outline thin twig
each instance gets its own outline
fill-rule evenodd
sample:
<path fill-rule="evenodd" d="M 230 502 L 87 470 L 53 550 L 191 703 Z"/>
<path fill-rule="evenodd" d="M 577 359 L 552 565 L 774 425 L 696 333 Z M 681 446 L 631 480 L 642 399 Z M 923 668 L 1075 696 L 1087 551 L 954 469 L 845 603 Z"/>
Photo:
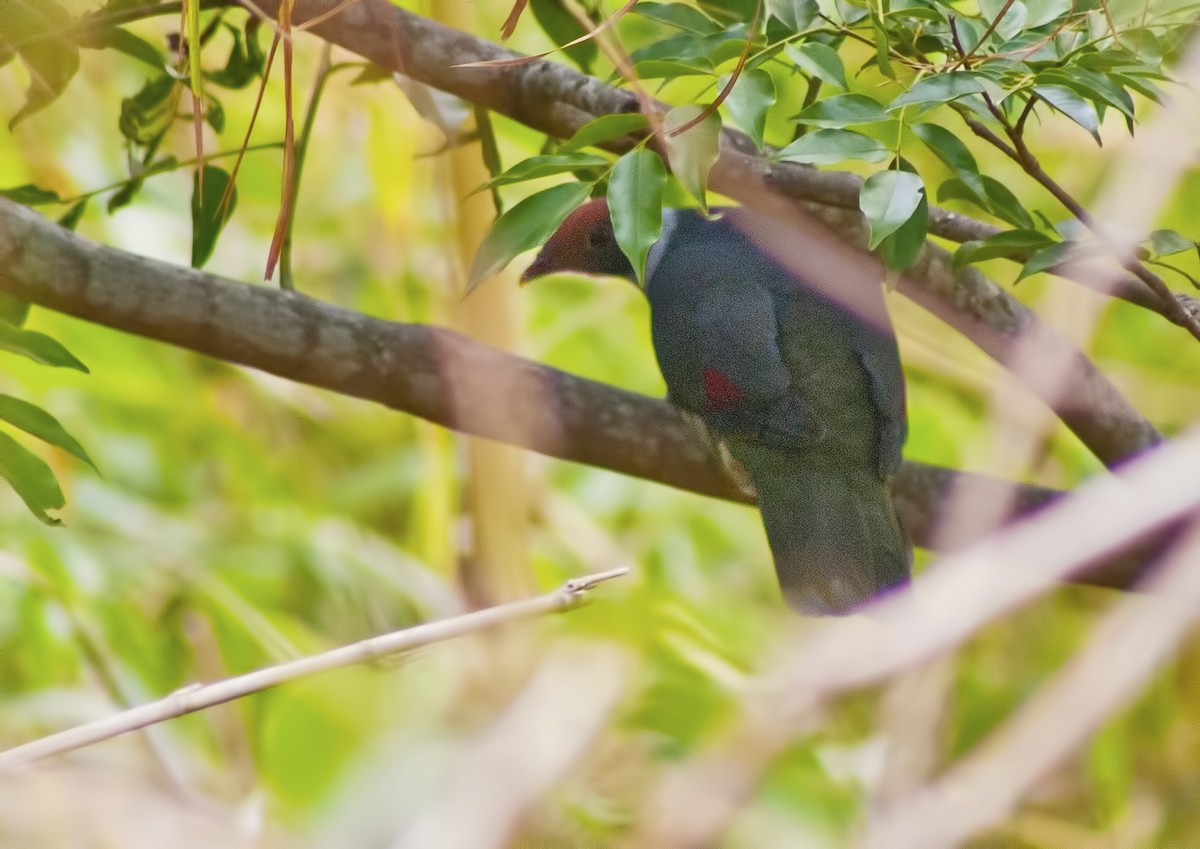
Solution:
<path fill-rule="evenodd" d="M 1200 341 L 1200 320 L 1185 308 L 1161 278 L 1127 252 L 1121 251 L 1117 243 L 1100 223 L 1060 184 L 1047 173 L 1025 142 L 1024 128 L 1035 99 L 1032 95 L 1015 126 L 985 91 L 982 97 L 987 108 L 1008 136 L 1009 144 L 972 116 L 965 107 L 957 106 L 953 107 L 974 134 L 987 141 L 1015 162 L 1084 225 L 1104 244 L 1112 246 L 1120 254 L 1118 258 L 1122 266 L 1150 289 L 1158 297 L 1162 314 L 1190 332 L 1196 339 Z M 949 23 L 953 42 L 963 57 L 963 68 L 969 68 L 970 54 L 965 52 L 952 16 Z M 1001 11 L 1001 17 L 1011 4 L 1010 0 Z"/>
<path fill-rule="evenodd" d="M 280 287 L 286 289 L 296 289 L 292 268 L 292 249 L 295 214 L 306 157 L 314 130 L 316 117 L 321 98 L 331 73 L 331 58 L 332 44 L 325 41 L 306 111 L 304 122 L 296 144 L 294 172 L 292 176 L 292 213 L 287 218 L 286 229 L 282 244 L 280 258 Z"/>
<path fill-rule="evenodd" d="M 22 745 L 0 753 L 0 772 L 11 770 L 41 759 L 74 750 L 135 730 L 211 707 L 300 678 L 371 661 L 389 655 L 527 618 L 568 610 L 580 603 L 591 589 L 600 583 L 628 574 L 627 567 L 570 580 L 554 592 L 370 638 L 316 655 L 276 665 L 214 683 L 185 687 L 157 701 Z"/>
<path fill-rule="evenodd" d="M 1006 0 L 1004 6 L 1002 7 L 973 47 L 970 52 L 960 57 L 964 68 L 969 67 L 968 63 L 974 53 L 996 30 L 1000 22 L 1009 10 L 1013 4 L 1015 0 Z"/>
<path fill-rule="evenodd" d="M 1031 92 L 1020 115 L 1014 126 L 1015 132 L 1019 135 L 1023 135 L 1026 124 L 1033 111 L 1035 105 L 1041 98 L 1037 95 Z"/>
<path fill-rule="evenodd" d="M 758 0 L 747 34 L 746 40 L 737 62 L 726 83 L 712 102 L 704 107 L 701 112 L 681 125 L 672 129 L 668 133 L 668 137 L 677 137 L 699 124 L 715 113 L 729 96 L 741 75 L 748 58 L 758 30 L 759 21 L 763 10 L 763 0 Z"/>
<path fill-rule="evenodd" d="M 1015 159 L 1030 176 L 1047 190 L 1104 244 L 1116 246 L 1116 242 L 1101 223 L 1096 220 L 1073 196 L 1044 170 L 1036 157 L 1026 145 L 1022 135 L 1010 129 L 1009 134 L 1014 146 Z M 1196 339 L 1200 340 L 1200 322 L 1186 310 L 1160 277 L 1148 269 L 1134 257 L 1121 250 L 1120 263 L 1125 269 L 1144 283 L 1157 294 L 1168 317 L 1189 331 Z"/>
<path fill-rule="evenodd" d="M 1019 161 L 1019 153 L 1003 139 L 977 119 L 970 115 L 965 107 L 958 107 L 952 104 L 955 109 L 975 135 L 985 140 L 1011 158 Z"/>

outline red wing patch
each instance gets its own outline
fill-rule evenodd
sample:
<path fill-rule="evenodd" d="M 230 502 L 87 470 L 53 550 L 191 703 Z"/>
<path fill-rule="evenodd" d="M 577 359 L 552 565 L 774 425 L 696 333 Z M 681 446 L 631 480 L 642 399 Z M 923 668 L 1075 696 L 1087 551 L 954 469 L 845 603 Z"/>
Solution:
<path fill-rule="evenodd" d="M 744 400 L 745 394 L 733 381 L 715 369 L 707 368 L 703 372 L 703 386 L 705 398 L 709 406 L 713 411 L 720 412 L 728 411 Z"/>

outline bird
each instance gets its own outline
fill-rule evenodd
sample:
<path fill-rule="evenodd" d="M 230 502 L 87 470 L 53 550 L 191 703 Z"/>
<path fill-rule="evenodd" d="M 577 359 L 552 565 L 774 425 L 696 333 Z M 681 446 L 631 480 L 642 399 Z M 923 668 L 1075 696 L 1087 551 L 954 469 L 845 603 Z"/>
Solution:
<path fill-rule="evenodd" d="M 821 291 L 747 236 L 744 210 L 714 209 L 707 214 L 695 209 L 664 209 L 662 234 L 647 253 L 643 291 L 649 302 L 652 343 L 670 403 L 699 418 L 746 471 L 755 489 L 783 600 L 798 613 L 814 616 L 845 615 L 909 583 L 912 565 L 912 549 L 891 498 L 891 480 L 899 468 L 907 429 L 905 389 L 896 338 L 883 305 L 883 287 L 873 287 L 871 321 Z M 567 216 L 520 278 L 524 283 L 554 271 L 623 277 L 637 284 L 637 273 L 617 242 L 607 200 L 601 197 L 586 201 Z"/>

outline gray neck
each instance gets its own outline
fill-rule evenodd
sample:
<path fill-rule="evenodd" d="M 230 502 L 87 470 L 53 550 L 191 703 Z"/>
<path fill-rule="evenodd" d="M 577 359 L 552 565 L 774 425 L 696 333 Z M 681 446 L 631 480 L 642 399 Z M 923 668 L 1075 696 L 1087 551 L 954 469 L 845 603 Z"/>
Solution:
<path fill-rule="evenodd" d="M 681 210 L 669 208 L 663 210 L 663 225 L 661 237 L 650 247 L 647 257 L 645 276 L 645 280 L 649 281 L 666 250 L 670 240 L 678 226 Z"/>

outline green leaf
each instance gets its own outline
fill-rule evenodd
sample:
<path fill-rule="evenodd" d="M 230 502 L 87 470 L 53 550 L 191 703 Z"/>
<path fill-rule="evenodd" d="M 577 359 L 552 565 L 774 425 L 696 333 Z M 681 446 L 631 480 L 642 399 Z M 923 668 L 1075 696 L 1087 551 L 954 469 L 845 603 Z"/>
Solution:
<path fill-rule="evenodd" d="M 42 188 L 34 184 L 26 184 L 9 189 L 0 189 L 0 197 L 29 206 L 33 206 L 50 203 L 59 203 L 63 201 L 56 192 Z"/>
<path fill-rule="evenodd" d="M 571 153 L 585 147 L 598 145 L 603 142 L 622 137 L 646 128 L 648 121 L 642 113 L 617 113 L 600 116 L 587 122 L 566 141 L 557 148 L 557 153 L 563 154 Z"/>
<path fill-rule="evenodd" d="M 224 108 L 220 101 L 208 94 L 205 101 L 204 118 L 216 133 L 223 133 L 225 126 L 225 113 Z"/>
<path fill-rule="evenodd" d="M 982 15 L 992 26 L 994 34 L 1005 41 L 1020 32 L 1026 25 L 1028 17 L 1028 10 L 1026 4 L 1017 0 L 977 0 Z M 1043 0 L 1036 0 L 1039 4 Z"/>
<path fill-rule="evenodd" d="M 668 3 L 640 2 L 632 9 L 636 14 L 697 35 L 710 35 L 719 31 L 718 25 L 697 9 L 680 3 Z"/>
<path fill-rule="evenodd" d="M 989 176 L 981 175 L 987 192 L 990 207 L 994 213 L 1011 224 L 1019 228 L 1029 230 L 1035 229 L 1034 222 L 1031 216 L 1014 194 L 1005 184 Z"/>
<path fill-rule="evenodd" d="M 465 294 L 469 294 L 485 281 L 495 275 L 519 254 L 542 244 L 552 235 L 563 220 L 588 197 L 591 187 L 588 183 L 572 182 L 554 186 L 523 199 L 496 219 L 477 251 L 468 278 Z"/>
<path fill-rule="evenodd" d="M 491 188 L 518 183 L 551 175 L 574 172 L 581 169 L 605 167 L 610 164 L 610 160 L 602 156 L 580 153 L 566 154 L 540 155 L 527 158 L 485 183 L 481 188 Z"/>
<path fill-rule="evenodd" d="M 896 74 L 889 60 L 890 41 L 888 32 L 879 16 L 872 12 L 871 17 L 875 50 L 875 65 L 885 77 L 895 80 Z"/>
<path fill-rule="evenodd" d="M 749 35 L 747 26 L 744 22 L 732 26 L 715 36 L 711 36 L 707 40 L 712 47 L 708 57 L 714 68 L 719 66 L 726 62 L 738 59 L 745 50 L 745 41 Z M 755 46 L 765 47 L 764 43 L 760 41 Z"/>
<path fill-rule="evenodd" d="M 38 363 L 50 366 L 72 368 L 88 374 L 89 369 L 60 343 L 45 334 L 5 324 L 0 324 L 0 350 L 24 356 Z"/>
<path fill-rule="evenodd" d="M 869 248 L 873 250 L 888 236 L 895 232 L 915 214 L 925 193 L 923 182 L 919 176 L 906 171 L 886 170 L 871 175 L 864 183 L 860 196 L 860 209 L 867 218 L 869 226 Z"/>
<path fill-rule="evenodd" d="M 830 46 L 816 41 L 797 46 L 789 45 L 786 50 L 787 54 L 800 69 L 824 82 L 845 91 L 848 87 L 844 66 L 839 54 Z"/>
<path fill-rule="evenodd" d="M 840 129 L 820 129 L 806 134 L 776 154 L 774 158 L 779 160 L 799 162 L 816 165 L 829 165 L 848 160 L 858 160 L 870 162 L 881 162 L 891 154 L 890 148 L 875 139 L 853 131 Z"/>
<path fill-rule="evenodd" d="M 1025 27 L 1031 29 L 1043 26 L 1047 24 L 1056 22 L 1065 15 L 1072 11 L 1075 5 L 1075 0 L 1038 0 L 1029 6 L 1029 13 L 1025 23 Z"/>
<path fill-rule="evenodd" d="M 89 202 L 89 198 L 84 198 L 70 207 L 58 220 L 58 224 L 63 228 L 74 231 L 86 210 Z"/>
<path fill-rule="evenodd" d="M 251 84 L 262 73 L 262 67 L 256 63 L 243 39 L 242 32 L 231 24 L 225 24 L 226 30 L 231 34 L 233 41 L 230 51 L 223 69 L 204 72 L 205 78 L 219 86 L 231 89 L 241 89 Z"/>
<path fill-rule="evenodd" d="M 963 50 L 970 52 L 978 46 L 986 25 L 965 16 L 957 16 L 955 22 L 958 35 Z"/>
<path fill-rule="evenodd" d="M 106 205 L 109 215 L 130 203 L 143 185 L 144 181 L 142 178 L 138 177 L 129 180 L 111 195 Z"/>
<path fill-rule="evenodd" d="M 680 134 L 672 135 L 673 130 L 688 124 L 708 108 L 697 103 L 672 108 L 664 118 L 663 127 L 666 137 L 666 145 L 673 173 L 687 192 L 707 211 L 706 194 L 708 175 L 719 154 L 719 141 L 721 122 L 718 114 L 714 112 L 699 123 Z"/>
<path fill-rule="evenodd" d="M 1033 91 L 1055 109 L 1082 127 L 1099 142 L 1100 138 L 1098 132 L 1099 120 L 1096 108 L 1091 103 L 1068 88 L 1051 85 L 1034 86 Z"/>
<path fill-rule="evenodd" d="M 180 167 L 180 163 L 176 157 L 168 155 L 148 163 L 132 161 L 130 166 L 131 178 L 116 191 L 108 200 L 107 209 L 110 214 L 120 208 L 130 203 L 142 187 L 146 178 L 154 175 L 173 171 Z M 147 155 L 153 155 L 153 145 Z"/>
<path fill-rule="evenodd" d="M 793 117 L 793 121 L 811 126 L 838 128 L 854 125 L 882 122 L 888 120 L 888 114 L 878 102 L 867 96 L 858 94 L 843 94 L 820 100 Z"/>
<path fill-rule="evenodd" d="M 1164 105 L 1167 101 L 1162 90 L 1152 82 L 1135 75 L 1123 73 L 1110 73 L 1109 77 L 1115 82 L 1127 88 L 1134 90 L 1153 102 Z"/>
<path fill-rule="evenodd" d="M 1040 249 L 1034 252 L 1024 264 L 1016 280 L 1018 282 L 1034 274 L 1052 269 L 1061 264 L 1076 247 L 1076 243 L 1064 241 Z"/>
<path fill-rule="evenodd" d="M 891 111 L 917 104 L 933 103 L 942 104 L 966 96 L 985 92 L 1002 95 L 1003 93 L 995 83 L 982 74 L 969 71 L 957 71 L 937 74 L 924 78 L 894 99 L 887 109 Z"/>
<path fill-rule="evenodd" d="M 27 319 L 30 309 L 30 302 L 13 297 L 6 294 L 0 293 L 0 322 L 19 328 Z"/>
<path fill-rule="evenodd" d="M 194 173 L 191 207 L 192 219 L 192 233 L 191 266 L 201 268 L 212 255 L 218 236 L 236 208 L 238 197 L 236 186 L 230 192 L 228 204 L 222 209 L 220 204 L 231 178 L 228 172 L 215 166 L 205 165 L 202 182 L 199 171 Z"/>
<path fill-rule="evenodd" d="M 980 175 L 986 194 L 986 199 L 982 199 L 960 179 L 956 178 L 944 181 L 938 188 L 937 197 L 938 203 L 951 199 L 968 201 L 1004 220 L 1016 228 L 1030 230 L 1036 229 L 1034 220 L 1013 193 L 1001 182 L 985 175 Z"/>
<path fill-rule="evenodd" d="M 892 271 L 900 272 L 906 270 L 916 262 L 925 243 L 928 231 L 929 207 L 926 195 L 923 191 L 915 212 L 899 228 L 882 240 L 880 254 L 886 267 Z"/>
<path fill-rule="evenodd" d="M 672 79 L 685 76 L 710 76 L 713 72 L 713 67 L 710 61 L 703 57 L 685 62 L 672 60 L 646 60 L 635 63 L 634 68 L 637 77 L 641 79 Z"/>
<path fill-rule="evenodd" d="M 1055 242 L 1052 238 L 1039 231 L 1019 229 L 996 234 L 984 240 L 974 240 L 963 243 L 954 254 L 953 269 L 956 271 L 965 265 L 996 258 L 1010 258 L 1026 256 L 1037 250 Z"/>
<path fill-rule="evenodd" d="M 588 32 L 582 25 L 563 5 L 560 0 L 531 0 L 530 7 L 538 24 L 555 45 L 566 45 Z M 598 46 L 594 40 L 589 40 L 565 48 L 563 52 L 585 73 L 591 73 L 592 66 L 598 57 Z"/>
<path fill-rule="evenodd" d="M 123 136 L 130 141 L 143 146 L 149 145 L 163 133 L 175 119 L 183 85 L 171 74 L 164 74 L 146 82 L 141 90 L 132 97 L 123 99 L 118 125 Z"/>
<path fill-rule="evenodd" d="M 19 56 L 28 73 L 30 80 L 25 103 L 9 121 L 10 130 L 25 118 L 48 105 L 60 96 L 79 69 L 79 47 L 66 36 L 72 22 L 70 16 L 62 6 L 52 0 L 38 0 L 34 2 L 0 2 L 0 56 Z"/>
<path fill-rule="evenodd" d="M 1134 116 L 1134 105 L 1131 97 L 1122 87 L 1102 74 L 1074 66 L 1069 69 L 1050 69 L 1039 73 L 1036 79 L 1036 86 L 1052 85 L 1066 88 L 1096 103 L 1103 103 L 1115 107 L 1131 121 Z"/>
<path fill-rule="evenodd" d="M 6 433 L 0 431 L 0 477 L 6 479 L 36 517 L 47 525 L 60 525 L 61 521 L 48 515 L 46 511 L 61 509 L 66 502 L 52 471 L 48 465 Z"/>
<path fill-rule="evenodd" d="M 988 212 L 992 212 L 990 201 L 985 197 L 980 197 L 959 178 L 953 178 L 943 181 L 938 187 L 936 197 L 937 203 L 943 203 L 949 200 L 959 200 L 971 203 Z"/>
<path fill-rule="evenodd" d="M 836 24 L 849 26 L 863 20 L 869 13 L 865 3 L 860 0 L 834 0 L 830 2 L 826 0 L 820 4 L 824 11 Z"/>
<path fill-rule="evenodd" d="M 609 181 L 608 200 L 616 240 L 634 268 L 640 285 L 644 285 L 646 259 L 650 248 L 662 235 L 662 201 L 666 177 L 666 169 L 658 155 L 644 148 L 638 148 L 621 157 L 614 167 Z"/>
<path fill-rule="evenodd" d="M 160 71 L 165 70 L 165 59 L 163 53 L 151 43 L 121 27 L 111 27 L 89 28 L 79 39 L 80 46 L 95 49 L 112 49 L 143 62 Z"/>
<path fill-rule="evenodd" d="M 243 30 L 248 59 L 253 66 L 257 68 L 260 76 L 265 72 L 267 54 L 263 49 L 258 36 L 263 23 L 263 19 L 252 14 L 247 19 Z"/>
<path fill-rule="evenodd" d="M 0 394 L 0 418 L 43 441 L 60 448 L 66 451 L 94 468 L 94 464 L 84 449 L 61 425 L 53 416 L 38 406 L 6 394 Z"/>
<path fill-rule="evenodd" d="M 930 123 L 922 123 L 914 126 L 913 131 L 938 158 L 950 168 L 974 196 L 973 200 L 977 203 L 986 206 L 987 202 L 987 191 L 979 171 L 977 162 L 965 144 L 952 133 L 939 125 Z"/>
<path fill-rule="evenodd" d="M 363 65 L 361 70 L 352 80 L 350 86 L 356 86 L 372 84 L 383 82 L 394 84 L 394 71 L 377 64 L 368 62 Z"/>
<path fill-rule="evenodd" d="M 699 36 L 686 31 L 657 41 L 633 51 L 630 57 L 636 66 L 654 60 L 675 63 L 690 68 L 712 70 L 712 65 L 709 56 L 715 46 L 708 36 Z"/>
<path fill-rule="evenodd" d="M 1150 244 L 1156 256 L 1166 256 L 1196 249 L 1196 242 L 1175 231 L 1167 229 L 1154 230 L 1150 235 Z"/>
<path fill-rule="evenodd" d="M 698 0 L 697 5 L 717 21 L 726 21 L 730 23 L 744 22 L 749 20 L 754 14 L 759 0 Z"/>
<path fill-rule="evenodd" d="M 766 0 L 768 13 L 793 33 L 799 33 L 807 30 L 820 12 L 817 0 Z"/>
<path fill-rule="evenodd" d="M 733 120 L 755 143 L 759 148 L 763 147 L 767 113 L 776 100 L 775 84 L 770 74 L 761 68 L 742 72 L 725 102 Z M 719 85 L 724 86 L 729 77 L 722 77 Z"/>

